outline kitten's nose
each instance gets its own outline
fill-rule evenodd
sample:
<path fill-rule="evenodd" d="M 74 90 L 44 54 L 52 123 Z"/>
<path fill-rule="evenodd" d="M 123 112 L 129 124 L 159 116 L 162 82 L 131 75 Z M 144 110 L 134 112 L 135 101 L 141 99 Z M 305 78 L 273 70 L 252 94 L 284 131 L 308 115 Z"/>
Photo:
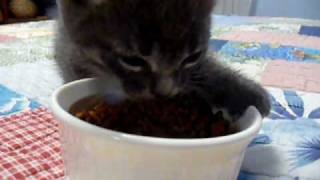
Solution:
<path fill-rule="evenodd" d="M 174 83 L 172 79 L 173 78 L 161 78 L 157 83 L 155 89 L 154 87 L 153 94 L 156 96 L 171 96 L 172 94 L 173 89 L 174 85 Z"/>

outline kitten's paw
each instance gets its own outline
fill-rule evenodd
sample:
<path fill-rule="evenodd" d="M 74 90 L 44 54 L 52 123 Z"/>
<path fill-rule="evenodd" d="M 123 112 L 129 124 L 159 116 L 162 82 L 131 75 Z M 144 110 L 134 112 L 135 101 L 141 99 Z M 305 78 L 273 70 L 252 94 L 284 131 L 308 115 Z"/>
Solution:
<path fill-rule="evenodd" d="M 232 97 L 229 97 L 226 103 L 224 108 L 226 108 L 228 112 L 233 119 L 238 118 L 243 115 L 249 106 L 255 106 L 262 116 L 263 117 L 265 117 L 269 115 L 271 107 L 271 103 L 270 102 L 268 93 L 261 87 L 257 87 L 259 88 L 251 88 L 243 89 L 237 93 L 237 94 Z"/>
<path fill-rule="evenodd" d="M 271 104 L 268 93 L 265 91 L 261 91 L 263 92 L 257 92 L 259 93 L 255 95 L 256 101 L 252 105 L 256 107 L 262 116 L 263 117 L 265 117 L 269 115 L 271 107 Z"/>

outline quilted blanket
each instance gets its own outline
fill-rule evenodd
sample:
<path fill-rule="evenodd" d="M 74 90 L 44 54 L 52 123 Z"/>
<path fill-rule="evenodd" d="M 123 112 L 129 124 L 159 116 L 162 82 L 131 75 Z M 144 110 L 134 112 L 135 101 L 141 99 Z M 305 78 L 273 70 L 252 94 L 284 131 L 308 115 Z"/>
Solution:
<path fill-rule="evenodd" d="M 239 180 L 272 179 L 293 179 L 320 180 L 320 174 L 320 21 L 297 19 L 257 17 L 215 16 L 210 43 L 210 50 L 216 52 L 220 60 L 265 86 L 269 92 L 272 109 L 271 115 L 263 120 L 263 126 L 259 134 L 252 142 L 247 149 Z M 0 179 L 66 179 L 61 153 L 57 122 L 52 116 L 48 106 L 49 98 L 53 90 L 62 84 L 62 80 L 57 70 L 53 55 L 54 21 L 44 21 L 38 22 L 0 26 Z"/>

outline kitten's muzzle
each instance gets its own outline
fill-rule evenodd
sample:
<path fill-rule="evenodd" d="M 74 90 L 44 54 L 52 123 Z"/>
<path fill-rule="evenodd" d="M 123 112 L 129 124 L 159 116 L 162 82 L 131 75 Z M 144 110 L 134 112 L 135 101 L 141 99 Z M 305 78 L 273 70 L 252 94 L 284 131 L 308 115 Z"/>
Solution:
<path fill-rule="evenodd" d="M 168 97 L 176 95 L 178 93 L 178 89 L 174 83 L 173 79 L 171 78 L 162 78 L 157 82 L 156 82 L 155 86 L 152 90 L 152 94 L 157 97 Z"/>

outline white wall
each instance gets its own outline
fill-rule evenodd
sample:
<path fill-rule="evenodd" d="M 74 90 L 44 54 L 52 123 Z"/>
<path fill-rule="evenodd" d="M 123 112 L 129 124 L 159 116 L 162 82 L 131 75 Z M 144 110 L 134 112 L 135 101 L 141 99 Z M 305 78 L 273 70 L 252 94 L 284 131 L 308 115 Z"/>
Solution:
<path fill-rule="evenodd" d="M 217 5 L 214 12 L 216 14 L 227 14 L 244 15 L 249 15 L 250 13 L 251 1 L 253 0 L 217 0 Z"/>
<path fill-rule="evenodd" d="M 285 17 L 305 18 L 310 19 L 320 19 L 320 0 L 253 0 L 250 15 L 259 16 Z"/>

